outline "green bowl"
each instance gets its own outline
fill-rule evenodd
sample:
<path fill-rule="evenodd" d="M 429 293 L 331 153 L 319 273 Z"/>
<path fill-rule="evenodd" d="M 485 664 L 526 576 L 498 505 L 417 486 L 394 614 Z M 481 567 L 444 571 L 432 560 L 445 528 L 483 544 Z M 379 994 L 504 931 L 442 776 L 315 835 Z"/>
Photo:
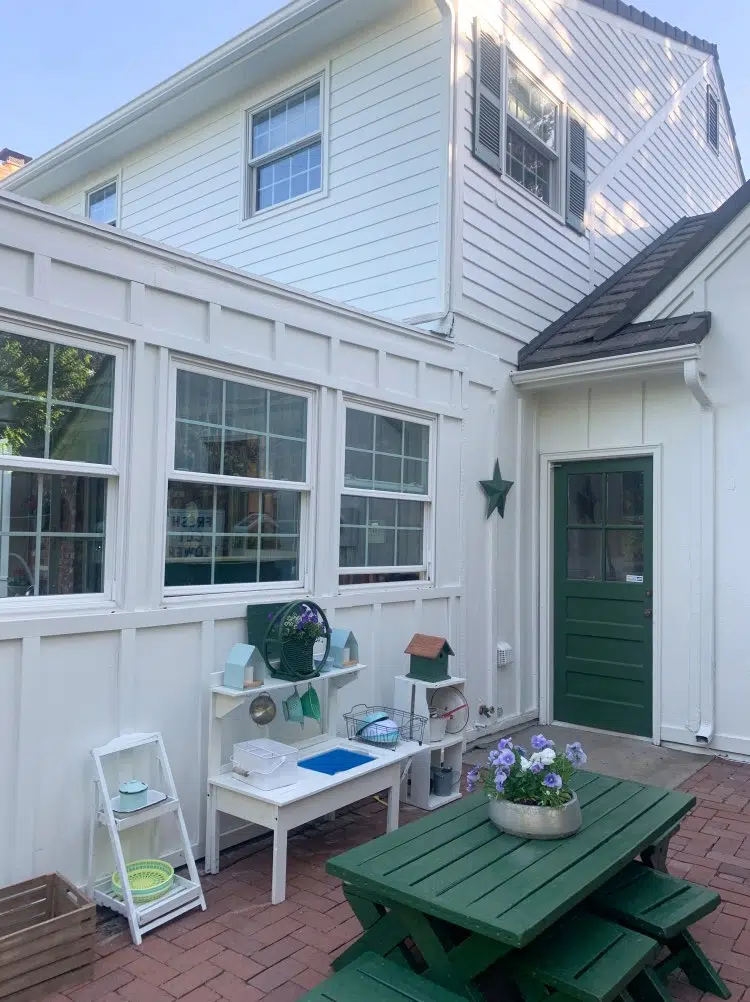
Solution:
<path fill-rule="evenodd" d="M 169 864 L 160 860 L 140 860 L 127 865 L 127 876 L 134 902 L 138 904 L 144 904 L 158 899 L 166 894 L 171 890 L 174 880 L 174 868 Z M 114 893 L 122 898 L 122 889 L 119 872 L 115 870 L 112 876 L 112 884 Z"/>

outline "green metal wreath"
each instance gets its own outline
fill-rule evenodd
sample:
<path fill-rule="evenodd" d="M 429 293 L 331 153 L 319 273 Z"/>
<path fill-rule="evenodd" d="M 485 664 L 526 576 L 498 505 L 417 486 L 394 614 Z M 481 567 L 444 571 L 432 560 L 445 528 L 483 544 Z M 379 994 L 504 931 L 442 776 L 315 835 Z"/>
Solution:
<path fill-rule="evenodd" d="M 323 610 L 314 601 L 300 600 L 288 604 L 277 611 L 272 617 L 264 635 L 261 652 L 269 671 L 274 677 L 296 682 L 308 680 L 318 676 L 329 655 L 331 640 L 331 628 Z M 325 650 L 322 656 L 316 659 L 314 652 L 315 643 L 325 638 Z"/>

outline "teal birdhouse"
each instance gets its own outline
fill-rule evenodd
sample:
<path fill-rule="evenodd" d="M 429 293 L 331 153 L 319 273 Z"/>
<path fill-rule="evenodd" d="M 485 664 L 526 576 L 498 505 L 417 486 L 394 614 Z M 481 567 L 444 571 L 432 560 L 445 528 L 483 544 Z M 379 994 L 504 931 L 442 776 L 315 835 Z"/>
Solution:
<path fill-rule="evenodd" d="M 223 683 L 225 687 L 241 690 L 246 687 L 245 683 L 254 681 L 254 674 L 257 670 L 257 679 L 262 680 L 263 676 L 262 668 L 263 662 L 262 658 L 254 645 L 240 644 L 235 644 L 231 649 L 228 655 L 224 666 Z"/>
<path fill-rule="evenodd" d="M 448 657 L 455 655 L 445 638 L 421 634 L 415 634 L 405 651 L 410 657 L 410 670 L 407 677 L 427 682 L 440 682 L 451 678 L 448 669 Z"/>
<path fill-rule="evenodd" d="M 326 663 L 326 667 L 342 668 L 359 661 L 359 654 L 358 643 L 353 633 L 345 628 L 333 628 L 331 632 L 331 640 L 329 656 Z"/>

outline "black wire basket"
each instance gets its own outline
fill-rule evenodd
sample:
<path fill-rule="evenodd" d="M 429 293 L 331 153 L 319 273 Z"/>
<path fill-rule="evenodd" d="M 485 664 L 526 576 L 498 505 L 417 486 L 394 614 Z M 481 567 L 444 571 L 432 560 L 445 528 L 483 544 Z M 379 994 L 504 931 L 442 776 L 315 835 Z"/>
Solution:
<path fill-rule="evenodd" d="M 423 743 L 425 727 L 429 721 L 426 717 L 390 707 L 359 704 L 343 715 L 347 726 L 347 738 L 395 750 L 399 740 Z"/>

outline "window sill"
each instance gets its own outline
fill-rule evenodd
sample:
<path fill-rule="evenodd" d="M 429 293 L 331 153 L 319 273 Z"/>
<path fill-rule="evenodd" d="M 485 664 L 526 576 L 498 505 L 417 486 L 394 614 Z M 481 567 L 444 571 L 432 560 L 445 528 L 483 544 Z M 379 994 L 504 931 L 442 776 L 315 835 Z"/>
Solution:
<path fill-rule="evenodd" d="M 345 585 L 339 584 L 338 587 L 339 594 L 361 593 L 374 591 L 381 592 L 388 592 L 410 590 L 434 590 L 435 586 L 434 580 L 423 580 L 411 581 L 407 580 L 387 582 Z"/>
<path fill-rule="evenodd" d="M 253 212 L 250 216 L 241 216 L 238 226 L 240 230 L 248 228 L 262 220 L 272 220 L 289 212 L 318 201 L 328 197 L 327 185 L 318 191 L 301 195 L 275 206 Z"/>
<path fill-rule="evenodd" d="M 114 601 L 104 596 L 81 595 L 83 596 L 36 597 L 0 598 L 0 622 L 34 620 L 44 617 L 68 617 L 72 615 L 94 615 L 116 611 L 119 607 Z"/>
<path fill-rule="evenodd" d="M 262 585 L 244 589 L 233 588 L 225 591 L 214 588 L 210 590 L 204 587 L 192 589 L 186 588 L 165 589 L 162 602 L 163 608 L 177 608 L 189 606 L 246 605 L 280 601 L 288 602 L 309 596 L 301 582 L 291 582 L 285 587 L 283 582 L 266 586 Z"/>

